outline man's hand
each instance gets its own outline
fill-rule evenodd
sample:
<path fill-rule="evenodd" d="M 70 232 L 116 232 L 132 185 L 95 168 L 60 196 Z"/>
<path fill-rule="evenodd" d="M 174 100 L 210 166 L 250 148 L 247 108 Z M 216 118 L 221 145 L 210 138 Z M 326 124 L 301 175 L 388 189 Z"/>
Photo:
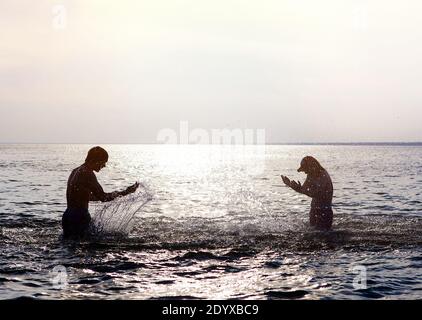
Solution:
<path fill-rule="evenodd" d="M 129 194 L 134 193 L 139 186 L 139 182 L 137 182 L 127 188 L 126 190 L 126 194 Z"/>

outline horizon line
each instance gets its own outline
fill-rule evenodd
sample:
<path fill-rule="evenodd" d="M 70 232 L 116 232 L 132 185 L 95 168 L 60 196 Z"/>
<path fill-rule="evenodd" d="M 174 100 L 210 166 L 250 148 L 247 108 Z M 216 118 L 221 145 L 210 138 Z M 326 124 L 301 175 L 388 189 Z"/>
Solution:
<path fill-rule="evenodd" d="M 112 142 L 0 142 L 0 145 L 35 145 L 39 144 L 58 145 L 96 145 L 100 144 L 109 145 L 234 145 L 232 146 L 240 145 L 252 145 L 260 146 L 269 145 L 370 145 L 374 146 L 378 145 L 391 146 L 398 146 L 402 145 L 413 146 L 422 146 L 422 141 L 413 141 L 393 142 L 389 141 L 381 142 L 375 142 L 371 141 L 367 142 L 358 141 L 356 142 L 275 142 L 260 144 L 215 144 L 211 143 L 205 144 L 197 143 L 179 144 L 181 143 L 170 144 L 154 142 L 132 142 L 128 143 Z"/>

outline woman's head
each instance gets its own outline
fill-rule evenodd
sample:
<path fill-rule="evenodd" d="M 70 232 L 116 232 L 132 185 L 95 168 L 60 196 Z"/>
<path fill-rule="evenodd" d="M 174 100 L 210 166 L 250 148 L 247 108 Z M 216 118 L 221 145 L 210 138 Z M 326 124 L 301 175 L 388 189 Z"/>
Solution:
<path fill-rule="evenodd" d="M 103 168 L 108 160 L 108 154 L 106 150 L 98 146 L 91 148 L 88 152 L 85 162 L 87 164 L 94 170 L 98 172 L 99 171 Z"/>
<path fill-rule="evenodd" d="M 314 157 L 310 156 L 307 156 L 302 159 L 299 169 L 296 171 L 300 172 L 304 172 L 306 174 L 316 174 L 325 169 L 320 165 L 320 164 Z"/>

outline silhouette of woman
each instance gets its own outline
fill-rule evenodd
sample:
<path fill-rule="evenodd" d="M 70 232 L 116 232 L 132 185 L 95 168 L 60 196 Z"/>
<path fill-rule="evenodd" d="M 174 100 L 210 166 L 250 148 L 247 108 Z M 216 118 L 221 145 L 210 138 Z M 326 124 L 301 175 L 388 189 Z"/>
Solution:
<path fill-rule="evenodd" d="M 332 205 L 333 191 L 333 185 L 329 174 L 314 157 L 308 156 L 302 159 L 300 167 L 297 171 L 307 173 L 307 177 L 303 185 L 299 182 L 294 181 L 285 176 L 281 175 L 282 180 L 287 186 L 300 193 L 307 195 L 312 198 L 310 214 L 310 225 L 320 230 L 330 230 L 332 225 L 333 217 Z"/>

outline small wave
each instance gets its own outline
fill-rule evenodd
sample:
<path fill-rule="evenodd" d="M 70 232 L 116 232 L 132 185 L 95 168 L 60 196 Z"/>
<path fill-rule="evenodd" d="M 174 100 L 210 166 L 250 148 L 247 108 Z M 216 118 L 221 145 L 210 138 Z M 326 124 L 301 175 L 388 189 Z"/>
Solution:
<path fill-rule="evenodd" d="M 89 278 L 82 278 L 77 281 L 76 284 L 86 284 L 84 285 L 89 284 L 87 285 L 94 284 L 98 284 L 103 282 L 103 280 L 97 278 L 93 278 L 87 277 Z"/>
<path fill-rule="evenodd" d="M 174 295 L 176 296 L 163 296 L 150 298 L 149 300 L 202 300 L 203 298 L 192 296 L 180 296 Z"/>
<path fill-rule="evenodd" d="M 221 260 L 222 258 L 213 254 L 213 253 L 201 251 L 197 252 L 189 252 L 180 257 L 177 257 L 173 259 L 179 261 L 188 259 L 191 260 L 201 260 L 199 261 L 206 260 L 210 260 L 214 259 L 217 260 Z"/>
<path fill-rule="evenodd" d="M 24 275 L 28 273 L 34 272 L 37 270 L 29 269 L 25 269 L 27 268 L 22 269 L 16 268 L 3 268 L 5 269 L 0 269 L 0 273 L 2 274 L 11 275 Z"/>
<path fill-rule="evenodd" d="M 31 215 L 30 218 L 21 215 L 14 217 L 6 217 L 0 218 L 0 221 L 2 225 L 2 229 L 8 229 L 31 228 L 61 228 L 61 221 L 57 219 L 57 220 L 53 219 L 36 217 Z M 1 236 L 1 231 L 0 234 Z"/>
<path fill-rule="evenodd" d="M 159 280 L 161 281 L 156 281 L 155 284 L 159 284 L 166 285 L 173 284 L 176 282 L 173 280 Z"/>
<path fill-rule="evenodd" d="M 83 270 L 88 269 L 100 273 L 109 273 L 118 272 L 122 271 L 135 270 L 146 267 L 146 265 L 142 263 L 134 262 L 126 261 L 128 262 L 118 262 L 106 261 L 108 262 L 85 263 L 79 264 L 81 263 L 71 264 L 64 264 L 65 267 L 71 267 L 77 269 Z M 103 278 L 100 280 L 104 280 Z"/>
<path fill-rule="evenodd" d="M 296 290 L 294 291 L 268 291 L 264 294 L 270 299 L 299 299 L 304 297 L 309 294 L 309 292 L 305 290 Z"/>
<path fill-rule="evenodd" d="M 363 297 L 369 299 L 377 299 L 384 298 L 384 295 L 375 291 L 375 290 L 371 288 L 366 288 L 368 289 L 363 289 L 355 290 L 355 294 Z"/>

